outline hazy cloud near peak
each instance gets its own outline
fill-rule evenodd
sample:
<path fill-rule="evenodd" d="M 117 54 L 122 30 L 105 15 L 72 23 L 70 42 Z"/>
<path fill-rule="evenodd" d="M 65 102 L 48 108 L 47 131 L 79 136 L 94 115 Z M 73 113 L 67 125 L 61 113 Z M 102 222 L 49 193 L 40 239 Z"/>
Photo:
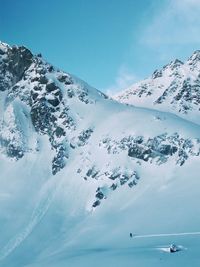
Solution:
<path fill-rule="evenodd" d="M 162 44 L 175 44 L 200 43 L 200 15 L 199 17 L 200 9 L 200 0 L 167 0 L 163 6 L 153 18 L 149 25 L 146 27 L 141 35 L 140 42 L 144 44 L 152 46 L 156 46 Z"/>
<path fill-rule="evenodd" d="M 146 69 L 149 65 L 149 73 L 145 74 L 145 77 L 151 75 L 155 69 L 160 68 L 176 58 L 179 58 L 184 61 L 188 57 L 190 56 L 193 51 L 200 48 L 200 0 L 163 0 L 161 4 L 156 5 L 154 1 L 146 16 L 143 17 L 141 26 L 139 31 L 135 31 L 133 26 L 135 35 L 134 40 L 130 45 L 130 51 L 126 61 L 120 66 L 113 85 L 106 88 L 104 90 L 107 94 L 112 96 L 134 84 L 141 78 L 142 68 Z M 130 68 L 126 66 L 131 66 L 130 58 L 136 63 Z"/>
<path fill-rule="evenodd" d="M 107 94 L 112 96 L 113 95 L 125 89 L 136 82 L 137 78 L 134 74 L 125 64 L 121 65 L 118 71 L 117 76 L 113 85 L 110 86 L 104 90 Z"/>

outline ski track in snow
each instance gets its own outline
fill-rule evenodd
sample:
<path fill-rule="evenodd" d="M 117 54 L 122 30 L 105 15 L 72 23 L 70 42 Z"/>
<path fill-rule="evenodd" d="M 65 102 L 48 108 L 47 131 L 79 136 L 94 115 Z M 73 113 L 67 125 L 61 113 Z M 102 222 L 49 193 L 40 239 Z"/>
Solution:
<path fill-rule="evenodd" d="M 195 235 L 200 235 L 200 232 L 184 232 L 180 233 L 170 233 L 162 234 L 164 233 L 160 234 L 155 234 L 139 235 L 133 235 L 134 240 L 136 238 L 146 238 L 161 237 L 176 236 L 180 236 Z"/>
<path fill-rule="evenodd" d="M 46 187 L 48 188 L 44 188 L 44 191 L 40 199 L 33 212 L 30 220 L 27 226 L 19 233 L 13 238 L 11 238 L 9 242 L 4 246 L 0 252 L 0 260 L 2 260 L 5 258 L 17 248 L 31 233 L 35 227 L 41 220 L 44 216 L 48 210 L 52 202 L 57 190 L 58 185 L 54 183 L 49 186 L 48 182 L 44 187 L 48 186 Z"/>

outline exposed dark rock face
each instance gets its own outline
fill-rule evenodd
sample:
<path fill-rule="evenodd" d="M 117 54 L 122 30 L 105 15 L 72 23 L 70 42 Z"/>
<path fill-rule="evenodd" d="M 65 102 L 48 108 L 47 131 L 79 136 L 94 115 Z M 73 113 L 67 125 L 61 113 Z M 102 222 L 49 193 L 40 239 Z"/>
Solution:
<path fill-rule="evenodd" d="M 87 142 L 91 135 L 93 131 L 90 127 L 89 129 L 87 129 L 83 131 L 82 131 L 78 137 L 78 145 L 80 146 L 84 146 Z"/>
<path fill-rule="evenodd" d="M 15 147 L 14 145 L 10 144 L 9 144 L 7 148 L 7 153 L 8 157 L 9 157 L 13 158 L 18 159 L 22 158 L 24 154 L 21 148 L 22 147 Z"/>
<path fill-rule="evenodd" d="M 0 91 L 8 91 L 7 98 L 8 103 L 18 98 L 29 106 L 30 110 L 30 118 L 35 129 L 39 134 L 48 136 L 53 150 L 55 150 L 56 154 L 52 160 L 52 173 L 55 174 L 65 166 L 68 155 L 68 148 L 66 144 L 67 140 L 63 140 L 66 136 L 66 132 L 74 127 L 74 122 L 72 117 L 68 113 L 68 108 L 63 101 L 63 94 L 56 82 L 48 78 L 48 74 L 56 70 L 52 66 L 43 61 L 42 56 L 33 56 L 31 52 L 26 48 L 22 46 L 22 47 L 2 45 L 0 51 Z M 17 159 L 21 158 L 24 154 L 22 146 L 17 145 L 18 143 L 1 138 L 1 146 L 6 148 L 6 154 L 10 157 Z M 69 75 L 68 75 L 58 71 L 58 83 L 63 83 L 71 86 L 73 82 Z M 59 124 L 62 120 L 62 125 Z M 17 128 L 12 130 L 17 131 Z"/>
<path fill-rule="evenodd" d="M 56 148 L 56 155 L 53 159 L 52 164 L 52 172 L 54 175 L 59 171 L 65 167 L 68 157 L 69 157 L 68 154 L 67 148 L 62 144 L 58 144 Z"/>
<path fill-rule="evenodd" d="M 94 208 L 100 205 L 100 201 L 98 200 L 96 200 L 93 204 L 93 206 Z"/>
<path fill-rule="evenodd" d="M 93 202 L 93 207 L 100 205 L 102 200 L 107 198 L 109 194 L 113 191 L 114 191 L 121 186 L 124 186 L 126 183 L 130 189 L 131 188 L 137 185 L 138 181 L 140 178 L 137 172 L 136 171 L 129 173 L 128 171 L 124 171 L 120 169 L 116 170 L 112 170 L 112 173 L 108 172 L 104 173 L 105 176 L 112 180 L 114 180 L 116 181 L 109 186 L 98 187 L 96 191 L 95 200 L 94 204 Z"/>
<path fill-rule="evenodd" d="M 31 52 L 25 47 L 19 47 L 15 46 L 11 47 L 4 44 L 0 46 L 0 91 L 7 91 L 7 100 L 8 105 L 17 99 L 19 99 L 29 107 L 30 111 L 30 116 L 33 126 L 38 134 L 48 136 L 52 149 L 56 153 L 52 160 L 52 173 L 55 174 L 64 167 L 67 163 L 71 149 L 86 145 L 93 131 L 91 128 L 83 130 L 78 134 L 74 132 L 75 144 L 74 146 L 69 137 L 70 132 L 76 130 L 76 123 L 73 114 L 67 104 L 67 99 L 75 98 L 84 104 L 92 104 L 95 102 L 88 97 L 88 89 L 82 84 L 78 87 L 70 75 L 57 70 L 52 66 L 44 61 L 41 56 L 33 56 Z M 9 139 L 4 140 L 1 136 L 1 147 L 5 147 L 4 152 L 10 157 L 17 159 L 23 157 L 24 153 L 27 149 L 23 148 L 24 144 L 20 145 L 18 141 L 14 142 Z M 65 100 L 63 96 L 63 89 L 65 94 Z M 17 127 L 12 131 L 17 131 Z"/>
<path fill-rule="evenodd" d="M 170 136 L 166 134 L 161 135 L 150 139 L 145 140 L 145 138 L 141 136 L 137 137 L 131 136 L 125 137 L 119 141 L 114 141 L 108 138 L 101 140 L 103 141 L 99 144 L 104 146 L 107 149 L 108 153 L 119 153 L 124 150 L 127 150 L 128 156 L 134 159 L 138 159 L 146 162 L 154 160 L 159 164 L 165 163 L 168 159 L 170 157 L 174 156 L 177 164 L 182 165 L 184 164 L 186 159 L 192 156 L 200 156 L 200 140 L 198 139 L 195 140 L 185 139 L 181 137 L 176 132 L 174 134 Z"/>
<path fill-rule="evenodd" d="M 69 85 L 73 83 L 73 82 L 70 76 L 66 74 L 63 74 L 59 75 L 57 79 L 58 79 L 58 81 L 65 84 L 65 85 Z"/>
<path fill-rule="evenodd" d="M 52 122 L 51 119 L 51 113 L 46 103 L 45 99 L 42 99 L 31 108 L 31 116 L 33 124 L 37 132 L 44 134 L 52 132 L 50 127 Z"/>
<path fill-rule="evenodd" d="M 0 54 L 2 57 L 0 67 L 0 91 L 4 91 L 8 89 L 13 85 L 22 79 L 23 76 L 26 70 L 29 68 L 33 61 L 33 56 L 31 52 L 27 48 L 23 46 L 19 47 L 15 46 L 11 47 L 7 46 L 6 48 L 6 52 L 0 49 Z"/>
<path fill-rule="evenodd" d="M 151 149 L 147 149 L 144 147 L 136 145 L 131 146 L 128 150 L 128 156 L 144 160 L 144 161 L 148 161 L 149 157 L 152 155 L 152 151 Z"/>
<path fill-rule="evenodd" d="M 16 79 L 15 82 L 19 81 L 22 77 L 25 71 L 29 68 L 33 61 L 33 56 L 31 52 L 26 47 L 22 46 L 21 47 L 13 46 L 12 48 L 8 50 L 8 58 L 7 67 L 9 72 L 12 73 L 13 77 L 17 78 Z"/>

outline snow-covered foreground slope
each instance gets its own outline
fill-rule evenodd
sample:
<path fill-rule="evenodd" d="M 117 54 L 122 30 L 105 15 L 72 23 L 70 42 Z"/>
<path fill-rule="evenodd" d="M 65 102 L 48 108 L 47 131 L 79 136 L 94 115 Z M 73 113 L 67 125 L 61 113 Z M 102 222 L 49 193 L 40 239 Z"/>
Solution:
<path fill-rule="evenodd" d="M 141 238 L 137 237 L 129 238 L 129 231 L 135 235 L 192 233 L 199 231 L 199 182 L 198 175 L 199 171 L 198 161 L 189 162 L 182 167 L 177 167 L 172 171 L 170 165 L 152 170 L 148 165 L 142 173 L 143 178 L 133 191 L 125 187 L 121 187 L 117 193 L 112 195 L 93 212 L 86 211 L 88 199 L 92 194 L 92 185 L 88 186 L 84 181 L 73 179 L 72 173 L 66 171 L 66 177 L 61 174 L 56 181 L 42 181 L 31 186 L 31 193 L 27 191 L 28 186 L 22 185 L 20 191 L 18 183 L 18 203 L 7 199 L 5 209 L 9 223 L 2 229 L 3 237 L 7 236 L 10 241 L 3 251 L 4 253 L 18 241 L 22 241 L 15 250 L 4 259 L 3 266 L 50 266 L 54 267 L 59 266 L 111 266 L 199 266 L 199 251 L 200 247 L 199 234 L 191 235 L 175 235 Z M 173 255 L 165 252 L 171 243 L 177 243 L 183 250 Z M 15 221 L 10 220 L 14 217 Z M 15 191 L 15 200 L 17 195 Z"/>
<path fill-rule="evenodd" d="M 114 98 L 119 101 L 123 103 L 136 105 L 137 106 L 151 108 L 155 109 L 174 113 L 188 120 L 198 123 L 200 123 L 200 112 L 199 108 L 200 102 L 200 51 L 196 50 L 193 54 L 188 60 L 184 63 L 177 59 L 173 61 L 169 64 L 165 66 L 160 70 L 156 70 L 151 77 L 148 78 L 131 86 L 127 89 L 117 94 Z"/>
<path fill-rule="evenodd" d="M 0 68 L 0 171 L 0 224 L 1 228 L 0 251 L 0 262 L 2 266 L 11 267 L 52 267 L 103 266 L 190 266 L 198 266 L 199 235 L 181 235 L 159 236 L 163 234 L 190 233 L 199 231 L 200 220 L 198 202 L 199 182 L 200 126 L 174 115 L 149 109 L 127 106 L 114 101 L 77 78 L 54 68 L 39 56 L 33 56 L 29 50 L 23 47 L 10 47 L 1 43 L 0 50 L 1 63 Z M 165 252 L 173 241 L 182 247 L 182 251 L 172 254 Z M 130 232 L 137 236 L 129 237 Z M 142 235 L 160 235 L 149 237 Z"/>

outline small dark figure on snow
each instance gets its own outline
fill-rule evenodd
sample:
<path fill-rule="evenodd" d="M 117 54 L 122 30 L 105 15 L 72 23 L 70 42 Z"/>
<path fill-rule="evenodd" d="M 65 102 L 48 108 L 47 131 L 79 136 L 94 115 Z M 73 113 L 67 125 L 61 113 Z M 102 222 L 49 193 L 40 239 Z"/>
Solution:
<path fill-rule="evenodd" d="M 178 251 L 178 247 L 174 244 L 173 244 L 171 245 L 170 246 L 170 253 L 173 253 Z"/>
<path fill-rule="evenodd" d="M 134 237 L 133 236 L 132 232 L 131 234 L 130 232 L 130 238 Z"/>

